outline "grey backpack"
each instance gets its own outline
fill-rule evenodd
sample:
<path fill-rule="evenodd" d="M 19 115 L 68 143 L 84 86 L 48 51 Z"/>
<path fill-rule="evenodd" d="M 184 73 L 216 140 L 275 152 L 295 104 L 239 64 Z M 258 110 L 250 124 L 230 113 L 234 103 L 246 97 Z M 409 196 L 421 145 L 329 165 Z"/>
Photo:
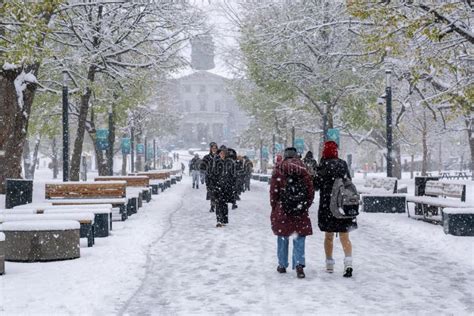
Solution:
<path fill-rule="evenodd" d="M 331 198 L 330 205 L 330 209 L 333 216 L 339 219 L 353 218 L 359 215 L 359 211 L 360 197 L 355 186 L 350 179 L 346 178 L 336 178 L 332 188 Z"/>

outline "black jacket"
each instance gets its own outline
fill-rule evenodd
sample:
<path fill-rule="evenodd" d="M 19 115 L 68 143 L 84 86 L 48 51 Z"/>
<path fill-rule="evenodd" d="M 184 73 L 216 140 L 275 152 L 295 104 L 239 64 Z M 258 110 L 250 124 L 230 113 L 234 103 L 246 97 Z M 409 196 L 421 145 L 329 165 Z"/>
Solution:
<path fill-rule="evenodd" d="M 200 170 L 201 164 L 201 159 L 196 157 L 195 157 L 190 161 L 189 166 L 189 170 L 192 171 L 196 170 Z"/>
<path fill-rule="evenodd" d="M 234 163 L 231 159 L 227 158 L 223 160 L 219 157 L 217 157 L 214 162 L 214 166 L 213 167 L 209 178 L 210 186 L 214 199 L 221 202 L 230 203 L 234 202 L 235 186 L 236 180 L 235 167 Z"/>
<path fill-rule="evenodd" d="M 322 160 L 317 170 L 315 181 L 315 190 L 320 190 L 320 198 L 318 214 L 318 225 L 321 231 L 330 232 L 347 232 L 357 228 L 357 224 L 356 219 L 339 219 L 333 216 L 330 209 L 331 194 L 333 185 L 336 178 L 351 178 L 347 164 L 343 159 L 329 159 L 327 160 Z"/>

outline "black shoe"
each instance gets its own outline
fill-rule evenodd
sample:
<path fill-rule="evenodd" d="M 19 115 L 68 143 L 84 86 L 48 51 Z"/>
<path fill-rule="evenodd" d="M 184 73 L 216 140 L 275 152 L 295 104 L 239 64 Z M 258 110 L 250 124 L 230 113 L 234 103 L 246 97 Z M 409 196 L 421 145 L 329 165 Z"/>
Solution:
<path fill-rule="evenodd" d="M 211 211 L 211 213 L 215 211 L 214 208 L 215 207 L 211 207 L 209 211 L 210 213 Z"/>
<path fill-rule="evenodd" d="M 282 274 L 282 273 L 286 273 L 286 268 L 279 265 L 277 268 L 277 271 Z"/>
<path fill-rule="evenodd" d="M 194 183 L 192 187 L 194 190 L 195 186 Z"/>
<path fill-rule="evenodd" d="M 196 189 L 199 189 L 199 186 L 197 186 Z"/>
<path fill-rule="evenodd" d="M 299 279 L 305 278 L 305 275 L 304 270 L 302 265 L 300 265 L 296 266 L 296 268 L 297 278 L 301 278 Z"/>
<path fill-rule="evenodd" d="M 345 274 L 344 272 L 343 277 L 348 278 L 352 277 L 353 268 L 351 267 L 347 267 L 345 270 Z"/>
<path fill-rule="evenodd" d="M 237 195 L 236 200 L 239 201 L 241 200 L 239 195 L 238 197 Z"/>
<path fill-rule="evenodd" d="M 238 208 L 237 204 L 233 204 L 232 207 L 232 209 L 237 209 Z"/>
<path fill-rule="evenodd" d="M 219 223 L 217 223 L 216 226 L 216 228 L 220 228 L 224 226 L 223 224 Z"/>

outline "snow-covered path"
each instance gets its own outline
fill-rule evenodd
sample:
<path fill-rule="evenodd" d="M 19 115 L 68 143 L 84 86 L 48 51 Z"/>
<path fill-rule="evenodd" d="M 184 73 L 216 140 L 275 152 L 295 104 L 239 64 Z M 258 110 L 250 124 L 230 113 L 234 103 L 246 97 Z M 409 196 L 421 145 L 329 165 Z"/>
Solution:
<path fill-rule="evenodd" d="M 315 235 L 307 238 L 306 252 L 307 278 L 303 280 L 296 279 L 293 270 L 283 276 L 276 272 L 276 241 L 270 229 L 268 194 L 268 186 L 260 183 L 253 185 L 252 191 L 244 194 L 237 210 L 230 210 L 230 225 L 221 229 L 214 228 L 215 214 L 208 212 L 209 204 L 204 199 L 204 189 L 191 190 L 189 178 L 185 178 L 183 185 L 189 186 L 184 191 L 182 203 L 174 210 L 163 214 L 161 221 L 167 225 L 149 248 L 145 276 L 140 285 L 120 308 L 119 313 L 132 315 L 243 314 L 343 314 L 347 313 L 366 314 L 434 313 L 439 314 L 472 314 L 474 310 L 473 294 L 474 282 L 473 241 L 469 238 L 459 238 L 444 235 L 441 227 L 408 219 L 406 215 L 372 214 L 362 214 L 359 219 L 359 229 L 352 234 L 354 249 L 355 270 L 353 279 L 343 279 L 342 274 L 342 251 L 337 240 L 335 249 L 336 271 L 333 275 L 325 273 L 322 236 L 316 225 L 316 206 L 311 209 Z"/>

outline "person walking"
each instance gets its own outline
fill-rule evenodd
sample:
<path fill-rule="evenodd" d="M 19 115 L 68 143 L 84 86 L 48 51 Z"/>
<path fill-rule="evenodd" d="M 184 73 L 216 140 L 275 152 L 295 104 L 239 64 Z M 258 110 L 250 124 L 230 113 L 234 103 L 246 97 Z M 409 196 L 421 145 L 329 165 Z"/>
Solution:
<path fill-rule="evenodd" d="M 250 191 L 250 184 L 253 171 L 253 164 L 251 160 L 246 156 L 244 156 L 244 171 L 245 175 L 244 186 L 244 190 L 246 190 Z"/>
<path fill-rule="evenodd" d="M 235 178 L 235 180 L 233 190 L 233 195 L 234 197 L 232 203 L 232 209 L 236 209 L 238 208 L 237 201 L 240 200 L 239 193 L 237 189 L 237 172 L 238 174 L 237 167 L 238 169 L 237 162 L 237 154 L 235 150 L 231 148 L 227 148 L 227 155 L 228 157 L 233 163 L 234 168 L 232 173 Z"/>
<path fill-rule="evenodd" d="M 211 183 L 213 198 L 214 196 L 216 217 L 217 222 L 216 227 L 222 227 L 228 224 L 228 203 L 234 203 L 235 201 L 234 191 L 235 185 L 235 168 L 233 160 L 229 158 L 229 154 L 227 149 L 222 145 L 218 152 L 218 156 L 215 160 L 215 163 L 209 180 Z"/>
<path fill-rule="evenodd" d="M 303 160 L 303 161 L 306 166 L 308 171 L 312 177 L 314 182 L 314 180 L 317 172 L 318 163 L 314 158 L 312 151 L 308 151 L 305 156 Z"/>
<path fill-rule="evenodd" d="M 196 153 L 193 158 L 190 162 L 189 165 L 189 169 L 191 173 L 192 177 L 192 187 L 198 189 L 199 189 L 200 173 L 201 172 L 200 169 L 201 159 L 199 158 L 199 154 Z"/>
<path fill-rule="evenodd" d="M 325 233 L 324 247 L 326 258 L 326 270 L 330 273 L 334 272 L 334 268 L 335 262 L 333 258 L 333 249 L 334 233 L 339 234 L 340 241 L 345 255 L 344 262 L 344 277 L 351 277 L 353 272 L 352 259 L 352 245 L 349 236 L 349 232 L 357 229 L 357 223 L 356 218 L 339 219 L 334 216 L 330 209 L 331 195 L 334 182 L 338 178 L 346 178 L 351 179 L 350 173 L 347 164 L 344 160 L 338 158 L 338 145 L 333 141 L 328 141 L 324 143 L 321 161 L 317 170 L 315 181 L 315 189 L 320 191 L 320 198 L 318 214 L 318 223 L 319 229 Z"/>
<path fill-rule="evenodd" d="M 297 277 L 301 279 L 305 277 L 304 269 L 305 265 L 305 237 L 313 234 L 312 226 L 308 211 L 313 202 L 314 196 L 313 182 L 304 164 L 298 157 L 297 149 L 290 147 L 285 149 L 284 154 L 284 159 L 281 163 L 277 164 L 272 174 L 270 189 L 270 201 L 272 209 L 271 214 L 271 225 L 273 233 L 277 236 L 277 252 L 278 264 L 277 271 L 280 273 L 285 273 L 288 266 L 289 236 L 296 235 L 293 239 L 293 245 L 292 268 L 296 269 Z"/>
<path fill-rule="evenodd" d="M 214 163 L 214 161 L 217 157 L 217 153 L 218 149 L 217 143 L 211 141 L 210 146 L 210 150 L 209 154 L 205 155 L 202 160 L 200 166 L 200 170 L 205 173 L 205 180 L 207 192 L 206 199 L 210 201 L 211 206 L 209 211 L 214 213 L 215 209 L 215 203 L 213 199 L 212 192 L 213 192 L 212 183 L 210 183 L 209 179 L 211 175 Z"/>

